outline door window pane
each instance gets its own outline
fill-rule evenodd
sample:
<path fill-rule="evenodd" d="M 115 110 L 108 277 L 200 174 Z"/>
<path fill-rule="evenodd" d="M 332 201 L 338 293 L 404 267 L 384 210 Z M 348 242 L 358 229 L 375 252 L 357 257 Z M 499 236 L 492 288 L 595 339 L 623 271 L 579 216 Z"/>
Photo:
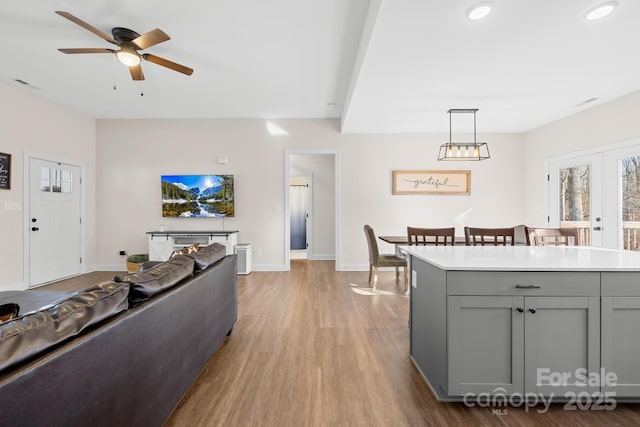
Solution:
<path fill-rule="evenodd" d="M 590 169 L 589 164 L 559 169 L 560 177 L 559 183 L 560 187 L 560 227 L 577 227 L 579 231 L 580 245 L 590 245 Z"/>
<path fill-rule="evenodd" d="M 72 188 L 73 175 L 70 170 L 58 169 L 53 169 L 46 167 L 42 167 L 40 177 L 41 182 L 40 186 L 42 192 L 65 193 L 72 193 Z"/>
<path fill-rule="evenodd" d="M 50 190 L 50 168 L 46 167 L 42 167 L 41 170 L 40 178 L 41 182 L 40 187 L 41 187 L 41 191 L 45 192 L 49 192 Z"/>
<path fill-rule="evenodd" d="M 619 169 L 622 191 L 621 190 L 622 224 L 622 249 L 640 251 L 640 156 L 625 157 L 619 161 Z"/>
<path fill-rule="evenodd" d="M 68 170 L 62 170 L 62 182 L 61 180 L 62 193 L 71 193 L 72 191 L 72 172 Z"/>

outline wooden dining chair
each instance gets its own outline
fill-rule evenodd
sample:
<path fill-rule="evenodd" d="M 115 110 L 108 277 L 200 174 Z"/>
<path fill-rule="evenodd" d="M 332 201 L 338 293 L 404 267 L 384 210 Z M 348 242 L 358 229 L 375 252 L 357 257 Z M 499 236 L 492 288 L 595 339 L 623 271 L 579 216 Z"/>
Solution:
<path fill-rule="evenodd" d="M 514 227 L 502 228 L 489 228 L 465 227 L 465 242 L 467 246 L 478 246 L 476 245 L 485 246 L 485 245 L 492 246 L 508 246 L 506 245 L 515 246 L 515 238 L 514 240 L 515 231 Z"/>
<path fill-rule="evenodd" d="M 527 243 L 527 245 L 534 246 L 576 246 L 580 245 L 578 227 L 546 228 L 538 228 L 526 227 L 525 232 Z"/>
<path fill-rule="evenodd" d="M 412 227 L 408 226 L 407 231 L 408 245 L 455 245 L 455 227 L 445 228 L 426 228 Z"/>
<path fill-rule="evenodd" d="M 374 231 L 369 225 L 364 225 L 364 231 L 367 239 L 369 254 L 369 277 L 368 282 L 370 284 L 373 276 L 373 289 L 377 289 L 378 271 L 378 267 L 395 267 L 396 275 L 396 282 L 399 282 L 399 268 L 404 267 L 404 287 L 405 291 L 408 290 L 408 278 L 407 263 L 406 259 L 400 257 L 394 254 L 380 254 L 377 243 Z"/>

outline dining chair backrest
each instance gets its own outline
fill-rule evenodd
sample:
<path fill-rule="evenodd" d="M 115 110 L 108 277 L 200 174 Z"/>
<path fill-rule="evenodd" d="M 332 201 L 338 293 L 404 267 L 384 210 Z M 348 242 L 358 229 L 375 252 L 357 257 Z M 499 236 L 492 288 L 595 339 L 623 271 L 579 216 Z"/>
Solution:
<path fill-rule="evenodd" d="M 515 231 L 514 227 L 502 228 L 489 228 L 469 227 L 465 227 L 465 242 L 467 246 L 475 246 L 479 245 L 483 246 L 487 245 L 492 246 L 508 246 L 506 245 L 515 246 L 515 241 L 514 237 Z"/>
<path fill-rule="evenodd" d="M 367 225 L 364 225 L 364 230 L 367 240 L 369 255 L 369 262 L 373 265 L 377 265 L 379 256 L 379 251 L 378 246 L 376 240 L 375 234 L 371 226 Z"/>
<path fill-rule="evenodd" d="M 408 245 L 455 245 L 455 227 L 445 228 L 426 228 L 412 227 L 408 226 L 407 231 Z"/>
<path fill-rule="evenodd" d="M 527 245 L 534 246 L 576 246 L 580 245 L 578 228 L 574 227 L 550 228 L 536 228 L 526 227 L 526 233 Z"/>

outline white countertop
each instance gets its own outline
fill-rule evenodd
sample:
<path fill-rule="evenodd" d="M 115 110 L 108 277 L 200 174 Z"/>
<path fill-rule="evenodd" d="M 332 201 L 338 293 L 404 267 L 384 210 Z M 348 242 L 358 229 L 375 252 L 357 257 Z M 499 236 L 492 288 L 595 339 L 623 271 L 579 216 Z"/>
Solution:
<path fill-rule="evenodd" d="M 640 271 L 640 252 L 622 251 L 588 247 L 516 246 L 400 246 L 401 250 L 445 270 L 475 270 L 498 271 Z"/>

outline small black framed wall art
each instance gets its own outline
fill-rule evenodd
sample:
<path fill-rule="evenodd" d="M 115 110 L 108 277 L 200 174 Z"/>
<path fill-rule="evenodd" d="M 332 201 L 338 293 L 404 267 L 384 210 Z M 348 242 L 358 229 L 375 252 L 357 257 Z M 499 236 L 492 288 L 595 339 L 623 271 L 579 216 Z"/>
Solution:
<path fill-rule="evenodd" d="M 9 190 L 11 187 L 11 154 L 5 153 L 0 153 L 0 190 L 3 189 Z"/>

